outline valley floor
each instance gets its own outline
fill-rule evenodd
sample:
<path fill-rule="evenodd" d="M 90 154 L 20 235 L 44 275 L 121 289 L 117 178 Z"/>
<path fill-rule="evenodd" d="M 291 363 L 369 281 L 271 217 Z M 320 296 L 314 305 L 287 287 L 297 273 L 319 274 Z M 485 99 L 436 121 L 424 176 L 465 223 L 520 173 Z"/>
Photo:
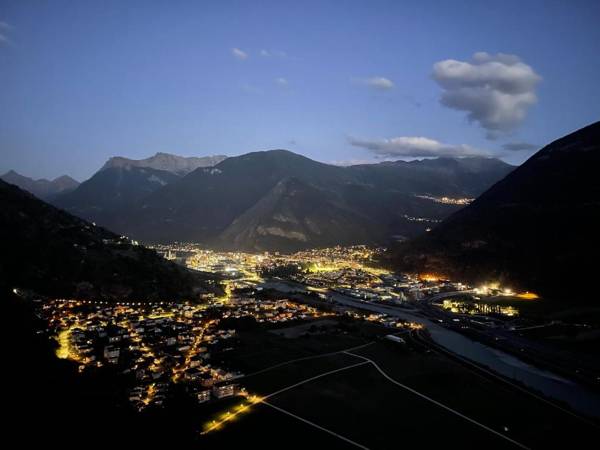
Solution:
<path fill-rule="evenodd" d="M 295 361 L 261 372 L 244 380 L 251 390 L 267 400 L 232 420 L 224 422 L 220 428 L 201 437 L 201 441 L 220 446 L 243 442 L 247 445 L 273 448 L 284 442 L 298 449 L 307 445 L 307 439 L 313 445 L 320 443 L 338 448 L 390 448 L 411 443 L 429 448 L 435 445 L 469 448 L 537 448 L 582 444 L 600 436 L 600 428 L 595 424 L 579 418 L 471 370 L 443 356 L 430 351 L 406 335 L 407 345 L 373 339 L 353 349 L 320 357 Z"/>

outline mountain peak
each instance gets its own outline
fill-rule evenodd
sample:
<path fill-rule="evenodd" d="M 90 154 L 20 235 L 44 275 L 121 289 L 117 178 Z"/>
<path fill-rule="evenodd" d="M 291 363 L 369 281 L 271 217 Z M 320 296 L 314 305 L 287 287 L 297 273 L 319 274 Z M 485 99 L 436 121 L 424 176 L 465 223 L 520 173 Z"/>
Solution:
<path fill-rule="evenodd" d="M 335 167 L 328 164 L 322 163 L 311 159 L 301 154 L 284 149 L 273 149 L 269 150 L 263 150 L 246 153 L 239 156 L 231 157 L 224 161 L 221 165 L 230 166 L 252 162 L 258 164 L 267 164 L 279 166 L 299 165 L 299 166 L 304 168 L 320 166 Z"/>
<path fill-rule="evenodd" d="M 156 154 L 148 158 L 136 160 L 120 156 L 114 156 L 110 158 L 100 170 L 111 168 L 118 168 L 141 167 L 167 171 L 179 175 L 184 175 L 200 167 L 212 167 L 227 158 L 225 155 L 216 155 L 201 157 L 185 157 L 158 151 Z"/>
<path fill-rule="evenodd" d="M 46 199 L 60 193 L 74 189 L 79 185 L 79 182 L 66 175 L 57 178 L 51 181 L 44 179 L 35 179 L 22 175 L 11 169 L 3 175 L 0 178 L 7 183 L 15 185 L 22 189 L 27 191 L 42 199 Z"/>
<path fill-rule="evenodd" d="M 5 174 L 1 176 L 2 179 L 10 183 L 12 183 L 10 179 L 16 180 L 18 179 L 29 180 L 32 182 L 36 181 L 34 179 L 23 175 L 19 173 L 12 169 L 8 170 Z"/>
<path fill-rule="evenodd" d="M 268 150 L 260 150 L 247 153 L 239 156 L 240 157 L 252 158 L 255 157 L 290 157 L 307 158 L 300 154 L 284 149 L 270 149 Z"/>
<path fill-rule="evenodd" d="M 73 182 L 78 184 L 79 182 L 70 176 L 68 175 L 63 175 L 58 177 L 57 177 L 52 181 L 55 182 L 59 181 L 62 182 L 66 181 L 69 182 Z"/>

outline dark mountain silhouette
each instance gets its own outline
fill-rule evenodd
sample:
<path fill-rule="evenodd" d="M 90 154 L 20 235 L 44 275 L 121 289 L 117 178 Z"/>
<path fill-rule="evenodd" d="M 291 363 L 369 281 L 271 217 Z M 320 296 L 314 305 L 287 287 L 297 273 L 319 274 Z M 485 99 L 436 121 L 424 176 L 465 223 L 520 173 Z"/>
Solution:
<path fill-rule="evenodd" d="M 225 159 L 225 156 L 185 157 L 164 153 L 158 153 L 148 159 L 134 160 L 118 156 L 110 158 L 101 169 L 77 188 L 69 192 L 50 198 L 51 202 L 55 205 L 81 217 L 94 222 L 113 226 L 117 225 L 117 220 L 138 204 L 143 199 L 156 190 L 178 179 L 198 167 L 209 167 Z"/>
<path fill-rule="evenodd" d="M 386 241 L 395 235 L 414 235 L 433 223 L 425 221 L 417 222 L 418 217 L 436 221 L 457 210 L 458 206 L 438 203 L 418 195 L 446 195 L 460 197 L 474 197 L 511 170 L 512 166 L 492 159 L 447 159 L 342 167 L 320 163 L 285 150 L 272 150 L 229 158 L 211 168 L 199 168 L 184 177 L 154 191 L 125 213 L 104 222 L 107 226 L 146 241 L 172 241 L 179 240 L 201 242 L 211 246 L 249 250 L 273 250 L 288 251 L 316 246 L 343 243 L 373 243 Z"/>
<path fill-rule="evenodd" d="M 106 167 L 96 173 L 89 179 L 85 181 L 75 190 L 56 197 L 51 201 L 54 205 L 64 209 L 78 216 L 97 223 L 114 224 L 110 219 L 120 217 L 125 211 L 134 207 L 143 199 L 156 190 L 180 178 L 180 176 L 168 171 L 149 168 L 129 166 L 115 166 L 113 167 Z"/>
<path fill-rule="evenodd" d="M 434 271 L 457 277 L 478 281 L 497 279 L 527 289 L 536 290 L 547 296 L 574 295 L 577 283 L 596 276 L 596 251 L 600 246 L 600 185 L 597 174 L 600 163 L 600 121 L 547 145 L 515 170 L 488 190 L 469 206 L 457 212 L 427 234 L 400 246 L 394 252 L 396 266 L 404 269 Z"/>
<path fill-rule="evenodd" d="M 170 172 L 182 176 L 194 170 L 199 167 L 209 167 L 217 164 L 227 158 L 225 155 L 219 155 L 200 157 L 184 157 L 167 153 L 158 152 L 154 156 L 139 160 L 135 160 L 118 156 L 110 158 L 105 164 L 101 170 L 112 168 L 135 167 L 141 167 Z"/>
<path fill-rule="evenodd" d="M 137 245 L 106 230 L 84 221 L 54 207 L 13 185 L 0 181 L 0 283 L 4 287 L 29 289 L 48 296 L 79 296 L 87 298 L 150 299 L 171 299 L 194 298 L 211 283 L 203 277 L 167 261 L 160 257 L 153 251 Z"/>
<path fill-rule="evenodd" d="M 234 249 L 245 248 L 259 251 L 273 249 L 284 249 L 288 251 L 295 251 L 306 247 L 307 243 L 315 247 L 323 247 L 331 244 L 334 235 L 335 242 L 342 245 L 358 241 L 367 242 L 371 240 L 368 230 L 371 224 L 367 217 L 345 208 L 334 195 L 294 178 L 285 178 L 279 182 L 253 206 L 235 219 L 219 236 L 222 246 Z"/>
<path fill-rule="evenodd" d="M 79 182 L 66 175 L 61 176 L 53 180 L 41 179 L 36 180 L 19 174 L 13 170 L 10 171 L 1 176 L 0 179 L 4 180 L 5 182 L 19 186 L 22 189 L 26 190 L 41 199 L 48 199 L 60 194 L 72 191 L 79 185 Z"/>

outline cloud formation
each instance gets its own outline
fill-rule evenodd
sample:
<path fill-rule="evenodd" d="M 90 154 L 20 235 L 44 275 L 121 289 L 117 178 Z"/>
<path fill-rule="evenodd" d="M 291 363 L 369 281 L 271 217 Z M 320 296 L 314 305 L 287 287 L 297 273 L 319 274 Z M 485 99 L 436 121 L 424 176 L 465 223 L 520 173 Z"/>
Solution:
<path fill-rule="evenodd" d="M 287 53 L 283 51 L 262 49 L 259 54 L 263 57 L 270 58 L 268 57 L 285 58 L 287 57 Z"/>
<path fill-rule="evenodd" d="M 525 118 L 528 110 L 537 100 L 535 89 L 541 78 L 532 68 L 515 55 L 501 54 L 491 55 L 485 52 L 478 52 L 473 55 L 471 63 L 450 59 L 437 62 L 433 69 L 433 78 L 443 90 L 441 102 L 444 106 L 461 111 L 465 111 L 469 120 L 477 123 L 487 131 L 487 137 L 492 139 L 502 134 L 513 130 L 520 125 Z"/>
<path fill-rule="evenodd" d="M 6 44 L 10 42 L 8 37 L 8 33 L 12 28 L 8 23 L 1 21 L 0 22 L 0 44 Z"/>
<path fill-rule="evenodd" d="M 244 60 L 248 59 L 248 54 L 240 49 L 238 48 L 232 48 L 231 51 L 232 55 L 237 59 L 240 60 Z"/>
<path fill-rule="evenodd" d="M 504 150 L 513 151 L 528 151 L 535 150 L 539 147 L 536 145 L 524 142 L 512 142 L 504 144 L 503 143 L 502 147 Z"/>
<path fill-rule="evenodd" d="M 289 84 L 288 80 L 286 78 L 282 77 L 279 77 L 275 79 L 275 82 L 278 86 L 283 87 L 287 87 Z"/>
<path fill-rule="evenodd" d="M 390 79 L 383 77 L 379 76 L 369 77 L 369 78 L 360 79 L 354 80 L 359 83 L 370 87 L 375 89 L 382 90 L 389 90 L 394 88 L 394 83 Z"/>
<path fill-rule="evenodd" d="M 366 140 L 353 138 L 349 138 L 350 145 L 366 149 L 381 157 L 435 157 L 446 156 L 455 157 L 478 156 L 490 156 L 489 152 L 484 150 L 478 149 L 465 144 L 458 145 L 442 143 L 436 140 L 424 137 L 393 137 L 395 138 L 376 140 Z"/>

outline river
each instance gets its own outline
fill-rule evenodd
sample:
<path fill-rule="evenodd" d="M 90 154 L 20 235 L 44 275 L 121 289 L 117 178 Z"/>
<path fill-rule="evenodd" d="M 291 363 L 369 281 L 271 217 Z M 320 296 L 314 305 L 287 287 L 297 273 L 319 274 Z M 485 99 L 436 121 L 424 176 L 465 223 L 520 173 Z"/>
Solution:
<path fill-rule="evenodd" d="M 435 342 L 456 354 L 485 366 L 504 376 L 513 379 L 550 397 L 566 403 L 575 410 L 589 416 L 600 417 L 600 394 L 552 372 L 535 367 L 507 353 L 473 340 L 461 334 L 443 327 L 437 323 L 421 316 L 399 308 L 362 302 L 337 292 L 330 291 L 326 293 L 340 304 L 386 314 L 424 325 Z M 304 284 L 280 280 L 271 280 L 263 283 L 260 286 L 288 293 L 296 292 L 305 293 L 309 292 Z"/>

